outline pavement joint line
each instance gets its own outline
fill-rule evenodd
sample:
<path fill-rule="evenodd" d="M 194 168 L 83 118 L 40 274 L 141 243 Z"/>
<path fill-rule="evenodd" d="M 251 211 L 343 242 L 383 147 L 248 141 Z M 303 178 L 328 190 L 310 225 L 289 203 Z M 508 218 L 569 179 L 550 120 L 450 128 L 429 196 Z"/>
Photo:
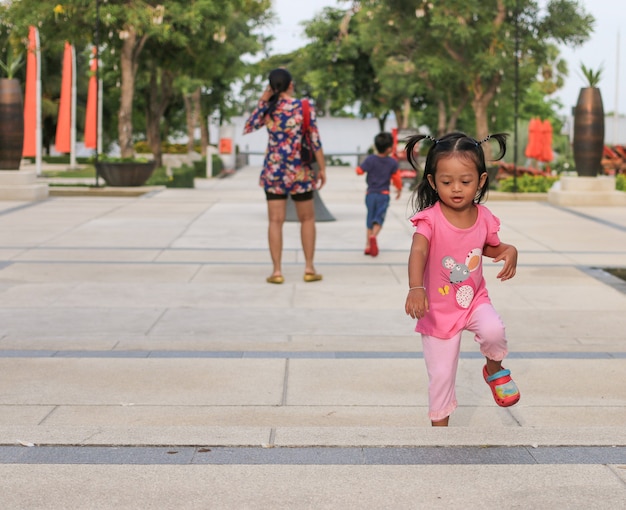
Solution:
<path fill-rule="evenodd" d="M 626 294 L 626 282 L 620 278 L 606 271 L 602 268 L 594 267 L 579 267 L 579 270 L 592 277 L 598 281 L 609 286 L 622 293 Z"/>
<path fill-rule="evenodd" d="M 37 245 L 39 246 L 25 245 L 7 245 L 2 245 L 2 249 L 22 250 L 39 249 L 44 249 L 50 251 L 66 251 L 70 250 L 91 251 L 141 251 L 182 252 L 192 251 L 203 252 L 254 252 L 267 253 L 267 247 L 248 247 L 236 246 L 214 247 L 201 247 L 191 246 L 187 247 L 167 246 L 79 246 L 72 245 L 64 246 L 55 245 L 53 246 Z M 555 251 L 547 248 L 539 250 L 539 249 L 524 250 L 523 254 L 543 254 L 548 253 L 598 255 L 615 254 L 621 254 L 626 253 L 626 250 L 561 250 Z M 362 248 L 338 248 L 318 247 L 315 251 L 326 252 L 350 253 L 353 252 L 361 254 Z M 393 253 L 407 253 L 407 249 L 399 249 L 389 248 L 384 252 Z M 302 252 L 301 248 L 295 247 L 293 248 L 283 248 L 283 252 Z M 368 265 L 367 263 L 363 262 L 359 264 Z"/>
<path fill-rule="evenodd" d="M 0 216 L 8 215 L 21 210 L 37 206 L 47 201 L 34 201 L 36 202 L 31 202 L 23 204 L 18 205 L 10 208 L 5 209 L 0 211 Z"/>
<path fill-rule="evenodd" d="M 558 205 L 544 202 L 542 204 L 549 207 L 560 210 L 590 221 L 612 228 L 618 230 L 622 232 L 626 232 L 626 226 L 622 225 L 606 220 L 578 211 L 572 209 L 567 207 L 559 206 Z"/>
<path fill-rule="evenodd" d="M 145 261 L 111 260 L 25 260 L 17 259 L 9 261 L 0 262 L 0 271 L 12 265 L 72 265 L 127 266 L 197 266 L 201 267 L 218 266 L 250 266 L 254 267 L 267 266 L 267 262 L 263 261 L 203 260 L 192 261 L 188 260 L 155 260 Z M 406 261 L 386 261 L 382 259 L 378 261 L 358 262 L 350 262 L 320 261 L 315 263 L 321 267 L 360 267 L 367 268 L 384 266 L 385 267 L 402 268 L 406 267 Z M 516 268 L 550 268 L 573 267 L 585 272 L 595 269 L 602 269 L 587 266 L 557 263 L 518 263 Z M 622 292 L 621 283 L 596 277 L 597 280 Z M 300 267 L 303 262 L 296 261 L 292 262 L 283 262 L 284 267 Z M 605 252 L 612 255 L 623 254 L 626 258 L 626 252 Z M 338 279 L 333 282 L 329 279 L 329 284 L 341 284 L 342 282 Z M 265 280 L 259 276 L 258 285 L 265 284 Z M 190 281 L 185 283 L 193 283 L 193 276 Z M 553 252 L 559 254 L 564 254 L 564 252 Z M 591 271 L 590 276 L 595 276 Z"/>
<path fill-rule="evenodd" d="M 159 445 L 155 446 L 79 446 L 37 445 L 30 447 L 19 445 L 0 446 L 0 465 L 14 464 L 87 465 L 504 465 L 547 465 L 551 464 L 570 465 L 605 465 L 626 466 L 626 446 L 408 446 L 352 447 L 319 446 L 307 447 L 255 446 L 236 446 L 232 447 Z"/>
<path fill-rule="evenodd" d="M 62 359 L 73 358 L 92 359 L 101 358 L 105 359 L 114 358 L 125 359 L 129 358 L 142 359 L 218 358 L 231 359 L 306 359 L 423 359 L 423 352 L 403 351 L 187 351 L 109 350 L 105 351 L 93 350 L 24 350 L 2 349 L 0 353 L 0 358 L 55 358 Z M 547 352 L 510 352 L 506 357 L 510 359 L 567 359 L 578 360 L 605 359 L 609 360 L 626 359 L 626 352 L 591 352 L 549 351 Z M 460 359 L 482 359 L 483 355 L 478 352 L 461 352 Z"/>

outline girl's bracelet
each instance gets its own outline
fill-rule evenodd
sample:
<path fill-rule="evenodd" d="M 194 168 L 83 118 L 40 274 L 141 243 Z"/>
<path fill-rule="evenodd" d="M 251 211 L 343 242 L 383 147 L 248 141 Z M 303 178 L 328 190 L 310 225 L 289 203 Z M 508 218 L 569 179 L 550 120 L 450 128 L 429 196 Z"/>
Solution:
<path fill-rule="evenodd" d="M 423 286 L 414 286 L 416 287 L 411 287 L 409 288 L 409 292 L 416 289 L 421 289 L 425 290 L 427 289 Z"/>

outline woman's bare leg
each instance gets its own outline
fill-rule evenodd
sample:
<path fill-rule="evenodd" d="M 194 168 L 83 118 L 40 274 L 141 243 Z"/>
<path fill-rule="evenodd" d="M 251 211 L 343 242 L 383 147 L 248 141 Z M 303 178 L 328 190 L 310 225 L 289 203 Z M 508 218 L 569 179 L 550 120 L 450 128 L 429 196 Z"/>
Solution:
<path fill-rule="evenodd" d="M 277 276 L 282 275 L 282 268 L 283 230 L 283 226 L 286 216 L 286 200 L 267 200 L 268 214 L 268 240 L 270 253 L 273 265 L 273 271 L 272 276 Z"/>
<path fill-rule="evenodd" d="M 305 259 L 305 273 L 315 274 L 314 257 L 316 238 L 315 212 L 314 207 L 314 199 L 303 201 L 295 201 L 296 212 L 301 225 L 301 239 L 302 247 Z"/>

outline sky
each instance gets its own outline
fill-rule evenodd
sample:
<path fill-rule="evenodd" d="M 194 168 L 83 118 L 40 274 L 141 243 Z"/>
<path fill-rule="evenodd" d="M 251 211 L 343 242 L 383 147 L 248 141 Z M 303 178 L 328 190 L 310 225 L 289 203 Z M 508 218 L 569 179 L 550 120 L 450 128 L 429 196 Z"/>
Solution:
<path fill-rule="evenodd" d="M 590 38 L 583 46 L 576 48 L 561 47 L 561 57 L 568 62 L 569 74 L 563 89 L 555 94 L 563 105 L 562 114 L 567 115 L 576 104 L 580 89 L 586 85 L 580 71 L 580 63 L 595 70 L 603 68 L 602 77 L 599 85 L 602 95 L 605 112 L 626 112 L 626 93 L 616 99 L 616 90 L 626 91 L 626 19 L 623 14 L 624 0 L 578 0 L 579 4 L 597 20 Z M 276 38 L 273 44 L 273 53 L 286 53 L 306 44 L 300 22 L 311 19 L 326 7 L 335 7 L 344 9 L 350 6 L 350 2 L 345 2 L 338 0 L 308 0 L 304 1 L 286 0 L 273 0 L 274 9 L 280 22 L 272 31 Z M 540 5 L 545 4 L 545 0 L 539 0 Z"/>

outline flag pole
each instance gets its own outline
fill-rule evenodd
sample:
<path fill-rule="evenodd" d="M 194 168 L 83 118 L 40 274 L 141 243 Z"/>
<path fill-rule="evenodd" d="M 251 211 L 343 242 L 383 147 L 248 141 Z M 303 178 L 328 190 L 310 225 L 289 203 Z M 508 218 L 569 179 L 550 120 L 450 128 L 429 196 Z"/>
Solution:
<path fill-rule="evenodd" d="M 76 78 L 76 54 L 74 45 L 72 43 L 71 48 L 71 74 L 72 78 L 71 87 L 71 101 L 70 124 L 70 168 L 74 169 L 77 166 L 76 161 L 76 97 L 77 93 Z"/>
<path fill-rule="evenodd" d="M 35 162 L 36 174 L 39 176 L 42 172 L 42 126 L 41 113 L 42 109 L 41 104 L 41 73 L 40 52 L 39 33 L 37 28 L 31 25 L 29 28 L 27 57 L 26 68 L 26 78 L 24 104 L 24 142 L 22 152 L 23 157 L 35 157 Z"/>
<path fill-rule="evenodd" d="M 102 118 L 101 111 L 102 99 L 101 95 L 102 89 L 102 85 L 100 82 L 99 40 L 100 22 L 100 11 L 99 0 L 95 0 L 96 4 L 96 20 L 94 38 L 94 44 L 96 49 L 95 54 L 95 58 L 97 63 L 96 72 L 96 81 L 98 90 L 96 114 L 96 147 L 94 157 L 94 166 L 96 166 L 99 160 L 99 155 L 102 149 L 101 142 L 101 132 Z M 97 168 L 95 168 L 95 186 L 99 188 L 99 178 Z"/>
<path fill-rule="evenodd" d="M 103 105 L 103 81 L 101 78 L 97 80 L 98 86 L 98 96 L 97 123 L 97 152 L 102 155 L 103 147 L 102 131 Z M 100 63 L 98 61 L 98 66 Z"/>
<path fill-rule="evenodd" d="M 620 45 L 620 32 L 618 28 L 617 36 L 616 59 L 616 71 L 615 94 L 614 114 L 613 119 L 613 143 L 618 145 L 619 119 L 619 108 L 618 104 L 619 100 L 619 75 Z"/>
<path fill-rule="evenodd" d="M 41 76 L 41 57 L 39 32 L 37 28 L 35 28 L 35 37 L 36 71 L 36 129 L 35 133 L 36 153 L 35 159 L 36 165 L 36 171 L 37 175 L 42 175 L 42 104 L 41 97 L 42 93 Z"/>

